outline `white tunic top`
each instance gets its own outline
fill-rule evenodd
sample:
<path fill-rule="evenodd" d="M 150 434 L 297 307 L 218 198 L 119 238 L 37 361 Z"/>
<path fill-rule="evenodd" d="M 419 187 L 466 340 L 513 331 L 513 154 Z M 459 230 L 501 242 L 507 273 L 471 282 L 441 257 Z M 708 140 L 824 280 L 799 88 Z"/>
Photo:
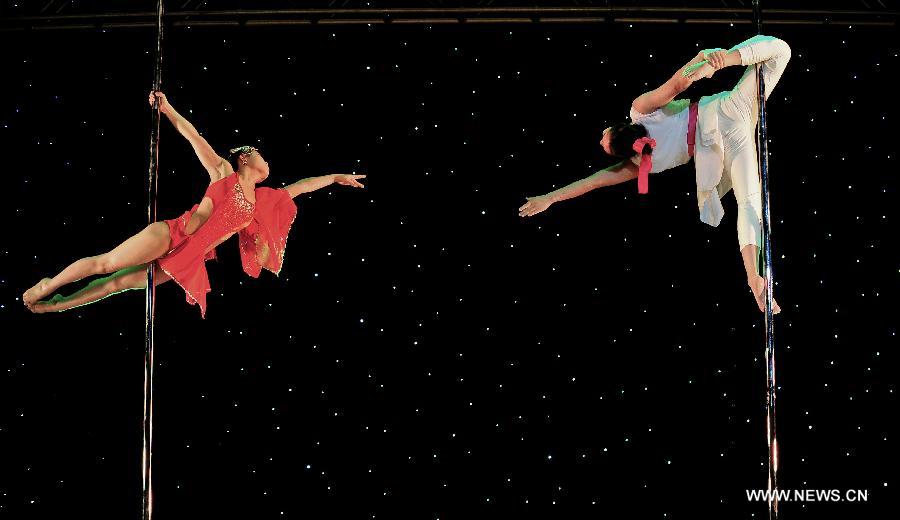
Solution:
<path fill-rule="evenodd" d="M 630 118 L 634 124 L 640 124 L 646 128 L 649 136 L 656 141 L 656 147 L 653 151 L 651 173 L 661 172 L 687 163 L 690 159 L 688 152 L 687 139 L 690 99 L 680 99 L 672 101 L 648 114 L 638 112 L 632 107 L 630 111 Z M 632 158 L 632 162 L 639 166 L 641 161 L 637 155 Z"/>
<path fill-rule="evenodd" d="M 724 155 L 723 139 L 718 127 L 717 107 L 719 99 L 728 93 L 724 92 L 711 96 L 703 96 L 699 102 L 695 141 L 694 159 L 696 174 L 698 205 L 701 221 L 716 227 L 721 220 L 724 213 L 720 200 L 731 188 L 731 180 L 727 175 L 723 177 Z M 666 105 L 648 114 L 643 114 L 631 108 L 630 117 L 633 123 L 643 125 L 647 130 L 650 137 L 656 140 L 657 145 L 653 152 L 651 173 L 655 173 L 686 164 L 690 159 L 687 145 L 690 99 L 672 100 Z M 636 165 L 640 165 L 639 155 L 635 155 L 631 160 Z"/>

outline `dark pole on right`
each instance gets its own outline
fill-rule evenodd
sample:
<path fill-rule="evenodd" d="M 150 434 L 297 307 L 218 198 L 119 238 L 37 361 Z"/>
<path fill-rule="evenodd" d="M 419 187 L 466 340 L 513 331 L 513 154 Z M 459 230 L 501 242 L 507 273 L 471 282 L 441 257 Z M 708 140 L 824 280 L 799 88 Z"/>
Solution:
<path fill-rule="evenodd" d="M 768 462 L 769 520 L 778 519 L 777 475 L 778 463 L 778 448 L 776 434 L 776 396 L 773 297 L 774 279 L 772 265 L 770 208 L 768 182 L 768 160 L 767 147 L 765 91 L 764 77 L 762 73 L 763 63 L 757 63 L 757 67 L 759 122 L 757 128 L 757 138 L 759 154 L 759 168 L 762 198 L 762 259 L 763 275 L 766 280 L 766 308 L 765 317 L 767 404 L 766 418 L 767 422 L 767 441 L 769 458 Z M 757 34 L 762 34 L 762 18 L 759 0 L 753 0 L 753 14 Z"/>

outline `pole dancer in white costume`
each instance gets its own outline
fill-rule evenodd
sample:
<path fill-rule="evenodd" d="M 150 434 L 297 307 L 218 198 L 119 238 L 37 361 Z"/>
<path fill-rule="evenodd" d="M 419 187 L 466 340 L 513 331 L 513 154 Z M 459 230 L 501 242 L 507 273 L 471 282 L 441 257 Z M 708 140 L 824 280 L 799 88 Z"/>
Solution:
<path fill-rule="evenodd" d="M 695 162 L 698 204 L 701 222 L 717 227 L 724 214 L 720 198 L 733 188 L 738 207 L 737 230 L 740 250 L 749 286 L 761 311 L 766 311 L 766 280 L 759 273 L 757 262 L 761 239 L 761 195 L 756 144 L 754 138 L 758 115 L 756 64 L 761 64 L 767 99 L 780 79 L 792 55 L 788 43 L 776 37 L 757 35 L 731 48 L 703 50 L 661 86 L 636 98 L 630 110 L 631 123 L 618 124 L 604 129 L 600 143 L 605 153 L 621 161 L 590 176 L 546 194 L 527 198 L 527 202 L 519 208 L 519 216 L 532 216 L 545 210 L 557 202 L 579 196 L 594 189 L 614 185 L 638 178 L 639 193 L 648 192 L 648 174 L 661 172 L 686 163 L 693 157 Z M 734 65 L 746 66 L 744 74 L 732 90 L 701 98 L 692 103 L 690 99 L 675 99 L 696 80 L 711 77 L 717 70 Z M 780 306 L 773 300 L 773 312 L 780 313 Z"/>

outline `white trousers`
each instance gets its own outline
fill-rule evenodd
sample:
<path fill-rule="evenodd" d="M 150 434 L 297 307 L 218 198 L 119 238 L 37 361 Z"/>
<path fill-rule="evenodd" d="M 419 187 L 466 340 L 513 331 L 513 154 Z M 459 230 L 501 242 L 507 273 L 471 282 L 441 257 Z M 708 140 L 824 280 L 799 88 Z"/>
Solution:
<path fill-rule="evenodd" d="M 730 176 L 738 207 L 737 230 L 740 249 L 749 244 L 761 245 L 761 186 L 755 137 L 758 118 L 758 96 L 757 63 L 761 64 L 767 99 L 782 75 L 791 56 L 790 46 L 782 40 L 768 36 L 756 36 L 735 47 L 740 53 L 742 64 L 746 66 L 743 76 L 729 93 L 720 99 L 718 108 L 719 128 L 722 135 L 724 148 L 724 175 Z"/>

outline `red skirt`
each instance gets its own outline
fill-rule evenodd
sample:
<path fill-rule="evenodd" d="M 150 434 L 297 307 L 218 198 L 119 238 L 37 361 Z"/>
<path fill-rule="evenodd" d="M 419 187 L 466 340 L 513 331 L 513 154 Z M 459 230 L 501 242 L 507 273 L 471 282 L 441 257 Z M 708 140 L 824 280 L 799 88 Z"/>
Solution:
<path fill-rule="evenodd" d="M 192 209 L 187 211 L 180 217 L 164 221 L 168 224 L 171 243 L 168 252 L 156 261 L 158 267 L 173 279 L 186 292 L 186 301 L 192 305 L 199 305 L 202 318 L 205 318 L 206 306 L 206 296 L 211 289 L 204 261 L 216 259 L 216 252 L 214 248 L 205 254 L 203 244 L 192 242 L 192 235 L 185 234 L 185 229 L 192 215 L 200 205 L 195 205 Z"/>

